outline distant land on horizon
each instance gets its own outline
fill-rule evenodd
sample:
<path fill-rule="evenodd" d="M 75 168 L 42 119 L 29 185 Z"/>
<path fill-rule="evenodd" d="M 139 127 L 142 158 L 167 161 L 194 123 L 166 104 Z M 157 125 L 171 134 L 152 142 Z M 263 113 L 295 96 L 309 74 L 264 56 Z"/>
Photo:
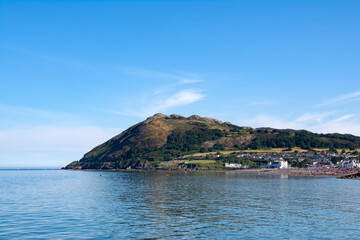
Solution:
<path fill-rule="evenodd" d="M 354 150 L 360 147 L 360 137 L 349 134 L 318 134 L 303 130 L 282 129 L 241 127 L 234 125 L 229 122 L 223 122 L 216 119 L 194 115 L 189 117 L 173 114 L 169 116 L 159 113 L 141 122 L 136 124 L 85 154 L 83 158 L 78 161 L 75 161 L 66 166 L 65 169 L 99 169 L 154 168 L 161 162 L 172 160 L 187 155 L 197 153 L 204 153 L 225 150 L 236 150 L 280 148 L 297 148 L 309 150 L 315 148 L 326 149 L 347 149 Z"/>
<path fill-rule="evenodd" d="M 14 168 L 8 167 L 10 168 L 3 167 L 1 168 L 0 169 L 1 170 L 12 170 L 16 171 L 29 170 L 59 170 L 59 168 L 51 167 L 53 168 L 23 168 L 25 167 L 18 168 Z"/>

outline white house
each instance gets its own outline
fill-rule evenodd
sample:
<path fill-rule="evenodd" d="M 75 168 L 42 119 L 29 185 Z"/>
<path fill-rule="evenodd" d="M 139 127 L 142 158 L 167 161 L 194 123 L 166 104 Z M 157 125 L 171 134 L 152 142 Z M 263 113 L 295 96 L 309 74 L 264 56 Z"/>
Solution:
<path fill-rule="evenodd" d="M 225 167 L 228 168 L 240 168 L 243 166 L 241 164 L 235 163 L 225 163 Z"/>
<path fill-rule="evenodd" d="M 288 168 L 288 162 L 283 160 L 279 160 L 279 161 L 270 162 L 267 166 L 267 168 Z"/>

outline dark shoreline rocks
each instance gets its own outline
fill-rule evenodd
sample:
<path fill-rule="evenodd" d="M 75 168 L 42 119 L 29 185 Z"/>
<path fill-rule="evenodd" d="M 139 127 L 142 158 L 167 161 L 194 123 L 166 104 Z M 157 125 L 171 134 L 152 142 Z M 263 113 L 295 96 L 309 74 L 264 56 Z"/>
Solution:
<path fill-rule="evenodd" d="M 338 177 L 340 179 L 356 179 L 360 180 L 360 172 L 358 172 L 356 173 L 347 175 Z"/>

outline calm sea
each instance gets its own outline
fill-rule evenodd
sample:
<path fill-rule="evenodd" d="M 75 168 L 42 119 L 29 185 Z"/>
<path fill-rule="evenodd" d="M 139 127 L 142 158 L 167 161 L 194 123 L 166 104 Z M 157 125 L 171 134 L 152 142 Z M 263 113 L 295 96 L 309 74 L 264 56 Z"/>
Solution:
<path fill-rule="evenodd" d="M 241 239 L 245 238 L 256 239 L 360 239 L 360 180 L 340 180 L 335 178 L 313 177 L 301 177 L 281 175 L 263 175 L 229 172 L 170 173 L 167 177 L 165 172 L 100 172 L 45 170 L 33 170 L 16 171 L 0 170 L 0 239 L 162 239 Z"/>

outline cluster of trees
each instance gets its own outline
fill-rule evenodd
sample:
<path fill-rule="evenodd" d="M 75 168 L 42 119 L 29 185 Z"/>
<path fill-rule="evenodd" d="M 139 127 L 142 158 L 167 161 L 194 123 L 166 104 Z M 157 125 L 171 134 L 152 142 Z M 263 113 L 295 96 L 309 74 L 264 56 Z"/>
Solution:
<path fill-rule="evenodd" d="M 270 133 L 257 133 L 255 140 L 248 147 L 252 149 L 271 148 L 285 148 L 299 147 L 303 149 L 322 148 L 347 148 L 352 150 L 356 147 L 360 146 L 359 138 L 351 135 L 329 134 L 318 134 L 309 132 L 304 130 L 300 131 L 281 130 L 277 130 Z"/>
<path fill-rule="evenodd" d="M 170 160 L 176 157 L 186 154 L 197 153 L 195 152 L 214 150 L 212 149 L 201 148 L 201 144 L 206 141 L 215 140 L 226 135 L 221 130 L 215 129 L 193 129 L 195 130 L 177 131 L 173 131 L 167 138 L 166 144 L 160 148 L 151 146 L 147 147 L 131 146 L 131 148 L 123 154 L 113 159 L 102 159 L 102 162 L 112 161 L 116 162 L 115 168 L 126 168 L 130 166 L 132 167 L 141 168 L 155 165 L 154 162 L 165 161 Z M 103 163 L 100 162 L 95 166 L 99 159 L 93 159 L 94 161 L 90 159 L 86 159 L 86 167 L 96 168 Z M 216 145 L 215 143 L 214 149 L 218 150 L 222 150 L 225 148 L 221 145 Z M 87 164 L 88 162 L 92 162 L 91 164 Z"/>
<path fill-rule="evenodd" d="M 289 159 L 287 159 L 288 163 L 293 167 L 302 168 L 306 167 L 309 163 L 310 165 L 310 161 L 309 159 L 305 159 L 302 161 L 301 162 Z"/>
<path fill-rule="evenodd" d="M 183 152 L 187 152 L 195 150 L 199 151 L 201 147 L 201 144 L 206 141 L 215 140 L 225 136 L 225 133 L 218 129 L 196 129 L 194 130 L 188 130 L 184 132 L 180 131 L 175 131 L 173 132 L 168 136 L 166 145 L 164 147 L 167 149 L 175 149 L 179 150 Z"/>

